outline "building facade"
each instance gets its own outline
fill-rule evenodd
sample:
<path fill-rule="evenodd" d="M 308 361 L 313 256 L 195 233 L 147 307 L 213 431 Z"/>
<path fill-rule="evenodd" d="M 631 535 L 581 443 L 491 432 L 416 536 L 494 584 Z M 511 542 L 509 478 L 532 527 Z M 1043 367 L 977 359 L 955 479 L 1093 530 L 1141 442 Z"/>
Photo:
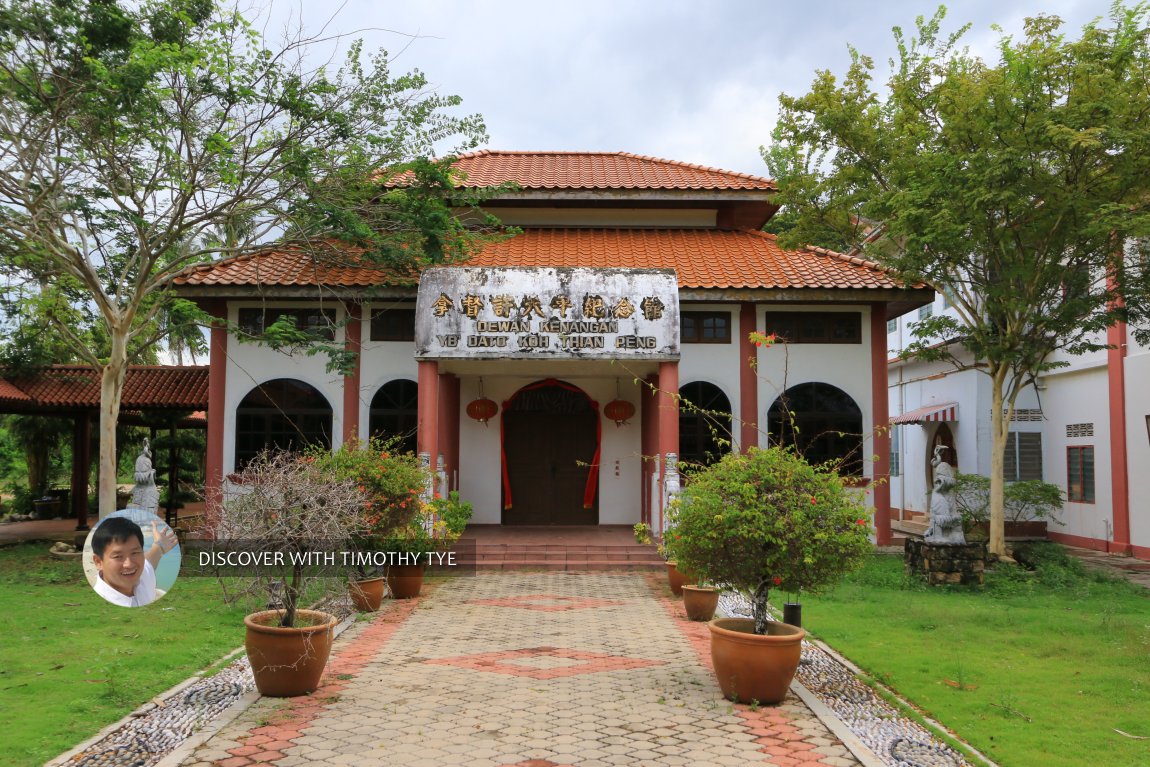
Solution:
<path fill-rule="evenodd" d="M 1114 348 L 1077 356 L 1059 353 L 1055 359 L 1067 365 L 1050 371 L 1021 393 L 1010 425 L 1005 466 L 1006 481 L 1037 479 L 1060 486 L 1065 502 L 1063 510 L 1048 525 L 1047 534 L 1053 541 L 1150 560 L 1150 432 L 1150 348 L 1137 343 L 1121 323 L 1097 340 Z M 893 424 L 891 478 L 892 512 L 895 524 L 927 508 L 931 451 L 937 443 L 951 446 L 948 457 L 959 472 L 990 475 L 991 389 L 989 378 L 974 367 L 977 363 L 957 345 L 957 357 L 972 368 L 958 371 L 949 363 L 905 360 L 898 353 L 911 339 L 913 323 L 931 313 L 952 311 L 941 293 L 932 304 L 888 322 L 889 406 Z"/>
<path fill-rule="evenodd" d="M 680 464 L 708 463 L 723 452 L 778 441 L 796 441 L 812 461 L 837 460 L 872 502 L 880 543 L 889 536 L 886 474 L 887 424 L 887 322 L 930 301 L 932 290 L 902 285 L 873 263 L 821 250 L 784 251 L 762 227 L 775 211 L 773 182 L 758 177 L 625 153 L 481 151 L 458 158 L 463 186 L 519 185 L 484 206 L 521 233 L 489 245 L 464 265 L 428 269 L 417 284 L 392 284 L 376 270 L 318 261 L 304 249 L 280 248 L 196 267 L 177 279 L 178 290 L 233 327 L 255 332 L 280 316 L 327 331 L 331 340 L 358 354 L 359 364 L 350 376 L 328 374 L 322 357 L 286 353 L 244 340 L 221 325 L 212 331 L 208 481 L 217 485 L 265 446 L 291 447 L 307 440 L 334 447 L 349 439 L 374 435 L 397 437 L 439 469 L 441 490 L 456 490 L 475 506 L 473 523 L 499 525 L 633 524 L 644 520 L 659 530 L 667 500 L 678 487 Z M 756 343 L 773 333 L 778 343 Z"/>

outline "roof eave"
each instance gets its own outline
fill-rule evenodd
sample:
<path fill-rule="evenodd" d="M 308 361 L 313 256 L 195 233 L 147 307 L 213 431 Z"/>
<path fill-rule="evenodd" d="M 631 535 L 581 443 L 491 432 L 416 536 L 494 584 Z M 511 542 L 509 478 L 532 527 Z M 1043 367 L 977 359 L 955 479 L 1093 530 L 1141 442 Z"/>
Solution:
<path fill-rule="evenodd" d="M 713 203 L 737 201 L 752 202 L 770 202 L 776 193 L 773 189 L 758 190 L 713 188 L 691 189 L 610 188 L 591 187 L 587 188 L 528 188 L 499 194 L 489 199 L 488 202 L 517 201 L 601 201 L 618 200 L 632 202 L 639 200 Z"/>

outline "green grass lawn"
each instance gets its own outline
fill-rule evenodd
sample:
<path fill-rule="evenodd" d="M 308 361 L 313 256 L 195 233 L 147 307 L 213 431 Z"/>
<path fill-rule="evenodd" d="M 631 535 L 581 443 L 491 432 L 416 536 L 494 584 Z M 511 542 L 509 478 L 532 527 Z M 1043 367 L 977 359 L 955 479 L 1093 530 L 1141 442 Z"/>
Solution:
<path fill-rule="evenodd" d="M 1136 767 L 1150 766 L 1150 741 L 1127 738 L 1114 730 L 1150 737 L 1150 591 L 1088 572 L 1051 544 L 1031 548 L 1034 571 L 1007 567 L 988 575 L 985 589 L 929 588 L 904 574 L 901 556 L 877 555 L 832 592 L 819 597 L 803 595 L 803 626 L 1004 767 L 1081 767 L 1085 765 Z"/>
<path fill-rule="evenodd" d="M 38 765 L 78 744 L 156 695 L 207 666 L 243 643 L 243 605 L 224 606 L 219 586 L 213 578 L 181 577 L 163 599 L 143 608 L 122 608 L 108 604 L 90 589 L 78 561 L 62 562 L 47 557 L 48 544 L 30 544 L 0 549 L 0 613 L 5 617 L 0 641 L 0 765 Z"/>

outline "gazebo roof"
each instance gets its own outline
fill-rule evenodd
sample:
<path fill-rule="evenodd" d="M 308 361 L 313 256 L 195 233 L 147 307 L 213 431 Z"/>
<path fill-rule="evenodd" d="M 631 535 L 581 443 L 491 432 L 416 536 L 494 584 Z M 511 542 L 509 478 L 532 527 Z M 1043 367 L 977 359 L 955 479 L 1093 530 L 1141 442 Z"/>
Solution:
<path fill-rule="evenodd" d="M 98 409 L 100 402 L 100 377 L 96 370 L 87 365 L 55 365 L 38 371 L 16 373 L 0 371 L 0 412 L 60 413 Z M 208 402 L 208 367 L 202 366 L 130 366 L 126 375 L 121 407 L 126 410 L 169 410 L 196 411 L 206 409 Z"/>

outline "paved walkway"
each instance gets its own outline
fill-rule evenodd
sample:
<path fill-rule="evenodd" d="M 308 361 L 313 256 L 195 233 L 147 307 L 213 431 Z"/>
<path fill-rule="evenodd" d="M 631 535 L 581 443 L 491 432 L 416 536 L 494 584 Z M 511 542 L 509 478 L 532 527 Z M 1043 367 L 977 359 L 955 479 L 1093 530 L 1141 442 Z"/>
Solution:
<path fill-rule="evenodd" d="M 1150 589 L 1150 562 L 1143 560 L 1086 549 L 1068 546 L 1064 546 L 1065 550 L 1070 554 L 1080 559 L 1086 566 L 1118 578 L 1123 578 L 1134 584 Z"/>
<path fill-rule="evenodd" d="M 705 625 L 686 622 L 681 605 L 654 574 L 583 574 L 548 572 L 483 574 L 444 580 L 419 600 L 389 603 L 373 620 L 356 624 L 338 639 L 322 686 L 314 695 L 287 700 L 262 698 L 180 761 L 186 767 L 246 767 L 253 764 L 424 767 L 467 765 L 474 767 L 610 767 L 614 765 L 820 765 L 848 767 L 859 763 L 800 700 L 791 696 L 781 705 L 753 710 L 724 701 L 711 673 Z"/>

